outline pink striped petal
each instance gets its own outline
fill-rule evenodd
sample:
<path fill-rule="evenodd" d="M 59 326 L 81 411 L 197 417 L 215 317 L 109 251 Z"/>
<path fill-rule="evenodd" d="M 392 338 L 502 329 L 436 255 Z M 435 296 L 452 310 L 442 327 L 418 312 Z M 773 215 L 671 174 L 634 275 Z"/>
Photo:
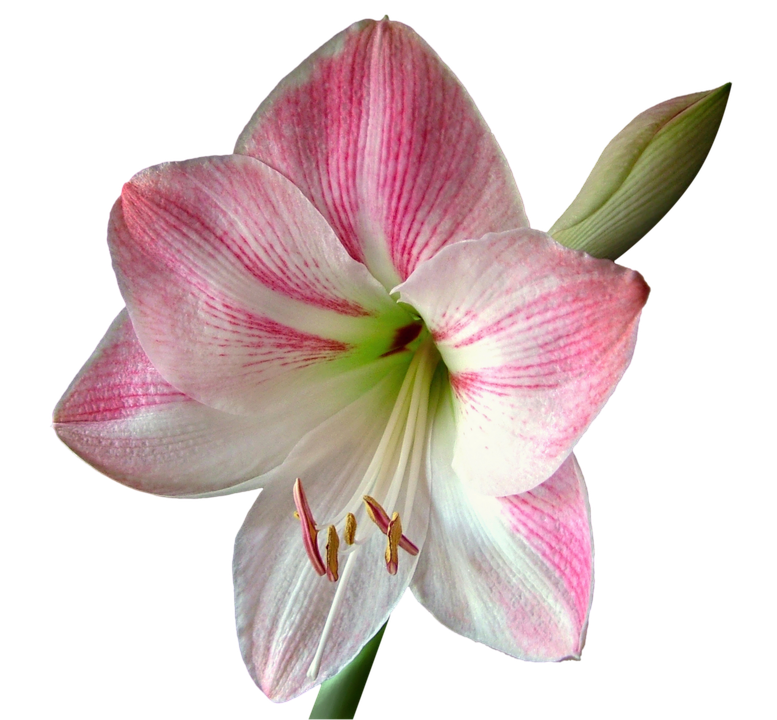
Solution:
<path fill-rule="evenodd" d="M 54 412 L 54 426 L 58 435 L 71 449 L 101 472 L 131 487 L 147 492 L 171 496 L 195 496 L 221 494 L 258 487 L 263 483 L 255 478 L 281 463 L 298 439 L 348 402 L 348 398 L 333 398 L 332 403 L 308 408 L 304 413 L 282 409 L 261 418 L 237 416 L 213 409 L 193 400 L 165 381 L 141 349 L 126 310 L 120 313 L 92 355 L 59 402 Z"/>
<path fill-rule="evenodd" d="M 323 218 L 291 183 L 275 171 L 250 157 L 228 156 L 161 165 L 139 173 L 126 186 L 110 217 L 109 242 L 119 283 L 140 342 L 163 377 L 190 396 L 211 407 L 240 414 L 268 412 L 280 404 L 301 407 L 360 381 L 365 388 L 397 362 L 395 357 L 381 362 L 380 357 L 391 349 L 399 330 L 413 321 L 390 298 L 363 266 L 348 256 Z"/>
<path fill-rule="evenodd" d="M 649 290 L 639 273 L 561 246 L 544 233 L 523 229 L 453 245 L 422 265 L 398 290 L 402 301 L 411 304 L 427 323 L 448 370 L 455 398 L 457 436 L 453 466 L 458 475 L 489 495 L 508 495 L 529 490 L 554 473 L 607 400 L 630 362 L 635 342 L 639 317 Z"/>
<path fill-rule="evenodd" d="M 458 633 L 513 656 L 526 660 L 552 661 L 581 656 L 593 587 L 593 559 L 587 494 L 582 475 L 574 456 L 570 456 L 550 479 L 527 493 L 499 498 L 483 496 L 457 477 L 450 465 L 453 454 L 454 421 L 450 402 L 443 405 L 434 431 L 432 449 L 432 507 L 428 534 L 411 587 L 416 597 L 440 622 Z"/>
<path fill-rule="evenodd" d="M 409 27 L 387 20 L 359 22 L 334 37 L 285 78 L 261 105 L 238 140 L 235 152 L 260 159 L 290 178 L 324 215 L 352 257 L 366 263 L 374 275 L 389 288 L 410 275 L 417 264 L 450 243 L 488 233 L 529 225 L 509 167 L 496 142 L 464 87 L 430 47 Z"/>
<path fill-rule="evenodd" d="M 268 475 L 269 484 L 255 503 L 237 537 L 233 564 L 238 635 L 244 659 L 254 680 L 268 697 L 278 702 L 291 699 L 337 673 L 381 627 L 407 587 L 419 559 L 401 550 L 397 575 L 388 574 L 384 560 L 386 538 L 366 517 L 357 488 L 379 443 L 401 383 L 403 370 L 392 372 L 365 395 L 305 437 L 281 466 Z M 325 528 L 346 509 L 357 513 L 357 546 L 340 545 L 340 550 L 357 551 L 349 568 L 347 554 L 340 553 L 338 581 L 334 582 L 320 576 L 307 556 L 299 520 L 294 517 L 293 483 L 296 477 L 302 478 L 311 513 L 321 528 Z M 424 476 L 414 499 L 411 518 L 403 518 L 406 533 L 422 545 L 429 516 L 429 496 Z M 307 675 L 335 595 L 340 586 L 345 595 L 333 619 L 332 631 L 324 650 L 317 679 Z M 395 507 L 404 508 L 405 490 L 400 493 Z"/>

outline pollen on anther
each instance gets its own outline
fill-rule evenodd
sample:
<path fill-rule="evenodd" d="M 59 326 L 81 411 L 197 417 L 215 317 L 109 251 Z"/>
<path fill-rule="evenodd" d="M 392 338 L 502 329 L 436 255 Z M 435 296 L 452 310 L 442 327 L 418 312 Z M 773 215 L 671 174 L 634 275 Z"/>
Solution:
<path fill-rule="evenodd" d="M 368 515 L 384 534 L 388 534 L 389 530 L 390 522 L 388 515 L 384 509 L 374 498 L 365 495 L 363 498 Z M 418 547 L 404 535 L 401 533 L 398 542 L 398 546 L 413 556 L 418 555 L 419 551 Z"/>
<path fill-rule="evenodd" d="M 385 559 L 388 571 L 391 575 L 395 575 L 398 570 L 398 548 L 400 539 L 402 536 L 402 528 L 400 518 L 398 513 L 394 512 L 388 527 L 387 536 L 387 545 L 385 553 Z"/>
<path fill-rule="evenodd" d="M 365 495 L 363 498 L 368 515 L 384 534 L 387 532 L 389 524 L 389 518 L 386 512 L 380 504 L 372 497 Z"/>
<path fill-rule="evenodd" d="M 348 545 L 352 545 L 355 541 L 355 537 L 357 526 L 355 515 L 351 512 L 347 513 L 345 522 L 344 539 Z"/>
<path fill-rule="evenodd" d="M 334 525 L 329 525 L 327 531 L 326 554 L 326 571 L 328 579 L 333 582 L 338 581 L 338 560 L 339 540 L 336 529 Z"/>

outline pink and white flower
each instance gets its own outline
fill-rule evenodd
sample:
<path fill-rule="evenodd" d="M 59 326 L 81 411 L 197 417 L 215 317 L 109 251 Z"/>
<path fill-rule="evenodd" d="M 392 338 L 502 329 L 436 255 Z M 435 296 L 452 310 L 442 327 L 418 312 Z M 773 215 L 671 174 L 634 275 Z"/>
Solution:
<path fill-rule="evenodd" d="M 455 631 L 522 659 L 555 660 L 580 656 L 592 594 L 592 549 L 586 491 L 572 448 L 610 395 L 630 361 L 648 288 L 638 273 L 563 247 L 542 232 L 530 229 L 517 188 L 502 153 L 464 88 L 430 48 L 408 27 L 387 21 L 358 23 L 333 38 L 279 84 L 242 132 L 233 155 L 165 164 L 142 171 L 126 185 L 110 216 L 109 243 L 125 308 L 55 409 L 55 427 L 62 440 L 94 467 L 128 486 L 160 495 L 198 497 L 264 488 L 236 538 L 234 573 L 238 632 L 245 663 L 262 690 L 275 701 L 290 699 L 338 672 L 382 625 L 408 585 L 435 617 Z"/>

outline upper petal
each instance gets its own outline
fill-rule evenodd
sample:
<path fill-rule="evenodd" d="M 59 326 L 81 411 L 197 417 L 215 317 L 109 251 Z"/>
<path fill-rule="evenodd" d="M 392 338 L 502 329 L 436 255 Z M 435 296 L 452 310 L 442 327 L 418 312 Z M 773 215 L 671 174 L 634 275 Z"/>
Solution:
<path fill-rule="evenodd" d="M 336 584 L 317 574 L 305 553 L 299 520 L 295 519 L 292 485 L 296 477 L 302 478 L 312 514 L 321 529 L 348 506 L 374 454 L 389 417 L 402 379 L 401 369 L 388 375 L 366 394 L 306 436 L 290 454 L 284 463 L 265 478 L 270 482 L 249 513 L 237 537 L 233 562 L 238 635 L 244 659 L 253 679 L 273 701 L 289 700 L 337 673 L 380 628 L 410 582 L 418 558 L 401 550 L 397 575 L 388 574 L 384 558 L 386 539 L 357 507 L 349 507 L 360 517 L 355 537 L 367 541 L 359 546 L 350 569 L 344 567 L 347 556 L 340 554 L 340 578 Z M 419 547 L 424 541 L 429 513 L 429 496 L 425 478 L 421 478 L 410 518 L 403 518 L 404 531 Z M 344 597 L 333 617 L 332 630 L 324 650 L 317 679 L 306 676 L 316 652 L 336 591 L 343 585 Z M 404 508 L 404 489 L 397 498 L 396 508 Z M 347 547 L 341 538 L 341 551 Z"/>
<path fill-rule="evenodd" d="M 396 306 L 363 266 L 348 256 L 321 215 L 285 177 L 254 159 L 237 155 L 161 165 L 139 173 L 126 186 L 110 217 L 109 242 L 119 283 L 140 342 L 158 371 L 168 382 L 199 401 L 222 410 L 239 413 L 264 413 L 277 406 L 312 403 L 319 397 L 362 382 L 367 387 L 397 361 L 380 357 L 392 348 L 396 331 L 413 320 Z"/>
<path fill-rule="evenodd" d="M 521 659 L 549 661 L 579 656 L 583 645 L 593 587 L 593 558 L 588 501 L 582 475 L 574 456 L 570 456 L 552 477 L 528 493 L 498 498 L 484 496 L 459 479 L 451 468 L 454 432 L 450 401 L 443 403 L 436 421 L 432 444 L 432 508 L 426 542 L 411 586 L 416 597 L 438 620 L 456 632 Z"/>
<path fill-rule="evenodd" d="M 252 479 L 280 463 L 300 436 L 322 418 L 321 412 L 291 422 L 280 415 L 259 419 L 228 414 L 203 405 L 174 388 L 157 372 L 138 342 L 125 309 L 119 314 L 90 358 L 71 384 L 54 411 L 54 427 L 60 438 L 76 453 L 103 473 L 136 489 L 163 495 L 192 496 L 229 492 L 258 486 Z M 337 409 L 329 406 L 330 415 Z"/>
<path fill-rule="evenodd" d="M 289 177 L 325 216 L 352 257 L 364 262 L 387 289 L 409 276 L 417 264 L 451 242 L 529 225 L 513 177 L 497 143 L 463 86 L 436 54 L 410 27 L 385 20 L 359 22 L 334 37 L 285 78 L 261 105 L 238 140 L 235 152 L 259 158 Z"/>
<path fill-rule="evenodd" d="M 640 313 L 650 291 L 639 273 L 561 246 L 544 233 L 524 229 L 453 245 L 419 267 L 407 281 L 397 288 L 402 301 L 411 304 L 427 323 L 449 372 L 455 398 L 456 440 L 453 468 L 462 479 L 475 483 L 482 493 L 503 496 L 531 489 L 556 471 L 607 399 L 631 360 Z"/>

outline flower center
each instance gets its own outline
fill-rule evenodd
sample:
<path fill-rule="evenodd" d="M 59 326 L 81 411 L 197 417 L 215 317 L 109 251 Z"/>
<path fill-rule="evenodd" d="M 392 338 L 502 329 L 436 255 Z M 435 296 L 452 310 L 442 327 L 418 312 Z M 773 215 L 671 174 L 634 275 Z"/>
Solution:
<path fill-rule="evenodd" d="M 418 490 L 427 432 L 432 380 L 440 356 L 428 335 L 416 350 L 407 370 L 381 439 L 365 473 L 350 499 L 336 516 L 319 525 L 313 518 L 300 479 L 294 484 L 294 498 L 302 530 L 303 546 L 316 572 L 334 582 L 339 581 L 316 654 L 308 673 L 312 677 L 317 676 L 324 645 L 330 632 L 333 619 L 345 593 L 345 588 L 354 566 L 354 559 L 377 528 L 386 536 L 385 560 L 387 570 L 392 576 L 397 573 L 400 560 L 399 550 L 417 556 L 418 548 L 402 531 L 402 526 L 410 527 L 414 499 Z M 326 544 L 323 558 L 318 545 L 318 532 L 326 527 Z M 402 488 L 406 490 L 403 508 L 396 507 Z M 345 555 L 345 566 L 340 574 L 340 555 Z M 345 540 L 345 548 L 340 548 L 340 536 Z"/>

